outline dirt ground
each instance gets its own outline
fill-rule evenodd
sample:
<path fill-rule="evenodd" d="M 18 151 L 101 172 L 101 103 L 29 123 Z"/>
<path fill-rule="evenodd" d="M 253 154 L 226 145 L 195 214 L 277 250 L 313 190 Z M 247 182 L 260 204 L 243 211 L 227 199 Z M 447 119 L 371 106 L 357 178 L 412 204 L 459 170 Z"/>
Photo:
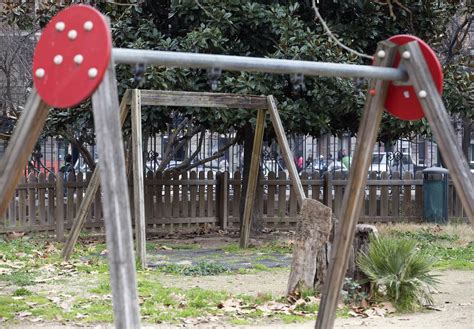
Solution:
<path fill-rule="evenodd" d="M 428 312 L 385 317 L 337 319 L 335 328 L 426 328 L 435 329 L 440 328 L 463 329 L 474 328 L 474 271 L 450 271 L 438 272 L 440 281 L 439 290 L 434 296 L 435 303 L 433 309 Z M 163 274 L 159 281 L 166 286 L 183 288 L 200 287 L 206 289 L 223 290 L 235 293 L 255 294 L 262 293 L 271 293 L 275 295 L 284 294 L 288 276 L 288 270 L 271 271 L 254 274 L 242 274 L 224 275 L 209 277 L 179 277 Z M 305 323 L 261 325 L 255 326 L 238 326 L 218 324 L 206 324 L 191 327 L 196 328 L 282 328 L 286 329 L 301 328 L 314 328 L 314 321 Z M 84 328 L 84 326 L 78 327 L 56 325 L 49 323 L 29 325 L 18 325 L 10 328 L 21 329 L 31 329 L 40 327 L 56 329 L 77 328 Z M 189 327 L 184 325 L 173 326 L 169 325 L 144 326 L 144 328 L 178 328 Z M 93 325 L 89 328 L 101 329 L 113 327 L 109 325 Z"/>

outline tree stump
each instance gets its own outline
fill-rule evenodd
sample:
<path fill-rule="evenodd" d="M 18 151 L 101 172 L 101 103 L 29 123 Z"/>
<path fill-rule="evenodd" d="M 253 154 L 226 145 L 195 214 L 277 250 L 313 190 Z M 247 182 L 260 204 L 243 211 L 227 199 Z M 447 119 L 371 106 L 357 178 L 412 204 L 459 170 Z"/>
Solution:
<path fill-rule="evenodd" d="M 332 226 L 331 219 L 332 210 L 318 201 L 311 199 L 305 199 L 301 208 L 300 217 L 297 225 L 291 270 L 289 278 L 287 291 L 289 295 L 295 295 L 306 289 L 314 289 L 315 277 L 317 269 L 317 257 L 322 249 L 328 241 Z"/>
<path fill-rule="evenodd" d="M 369 244 L 369 237 L 372 233 L 377 236 L 378 232 L 377 228 L 375 226 L 366 224 L 357 224 L 356 231 L 350 254 L 346 276 L 348 278 L 355 280 L 359 280 L 366 279 L 366 277 L 356 265 L 355 258 L 356 260 L 356 254 L 361 251 L 367 252 Z M 317 256 L 317 261 L 315 277 L 315 287 L 323 285 L 329 264 L 331 251 L 331 247 L 334 237 L 335 228 L 337 224 L 338 220 L 333 216 L 332 220 L 334 224 L 332 228 L 330 238 L 320 250 Z"/>

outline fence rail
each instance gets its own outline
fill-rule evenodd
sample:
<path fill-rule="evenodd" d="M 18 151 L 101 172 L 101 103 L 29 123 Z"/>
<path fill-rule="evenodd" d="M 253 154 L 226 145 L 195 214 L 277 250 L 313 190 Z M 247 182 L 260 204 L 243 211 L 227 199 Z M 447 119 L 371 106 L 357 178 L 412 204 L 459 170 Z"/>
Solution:
<path fill-rule="evenodd" d="M 198 172 L 194 171 L 180 175 L 168 173 L 148 173 L 145 180 L 145 217 L 148 231 L 157 231 L 191 229 L 204 225 L 219 226 L 223 228 L 239 228 L 240 204 L 242 193 L 242 174 L 237 171 L 230 178 L 228 173 Z M 31 173 L 26 179 L 22 178 L 17 188 L 16 195 L 4 217 L 0 219 L 0 233 L 16 231 L 25 231 L 52 232 L 70 228 L 78 211 L 91 175 L 69 175 L 64 182 L 62 175 L 46 174 L 42 173 L 37 176 Z M 364 205 L 358 222 L 413 222 L 422 221 L 423 183 L 421 171 L 414 176 L 411 172 L 405 172 L 402 178 L 397 172 L 390 176 L 384 172 L 380 175 L 372 171 L 367 182 Z M 257 198 L 255 206 L 266 227 L 282 229 L 295 227 L 298 216 L 298 208 L 295 195 L 291 188 L 291 182 L 284 171 L 278 173 L 270 172 L 266 178 L 260 180 L 258 188 L 262 197 Z M 323 177 L 311 178 L 306 172 L 301 175 L 303 187 L 307 197 L 319 200 L 333 209 L 336 216 L 340 215 L 343 195 L 347 181 L 343 173 L 337 172 Z M 86 219 L 85 228 L 92 231 L 102 231 L 104 226 L 100 189 Z M 450 180 L 448 186 L 448 217 L 453 218 L 465 218 L 463 208 Z M 132 212 L 133 215 L 133 197 L 131 197 Z M 133 187 L 130 182 L 130 197 Z"/>

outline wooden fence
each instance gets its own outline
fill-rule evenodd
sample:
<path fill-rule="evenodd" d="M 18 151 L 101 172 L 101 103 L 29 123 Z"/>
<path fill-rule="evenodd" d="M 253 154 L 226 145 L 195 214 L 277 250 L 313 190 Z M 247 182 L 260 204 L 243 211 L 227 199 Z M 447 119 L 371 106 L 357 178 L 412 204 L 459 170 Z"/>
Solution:
<path fill-rule="evenodd" d="M 230 178 L 228 173 L 216 173 L 192 172 L 180 176 L 168 173 L 148 173 L 145 180 L 145 212 L 148 231 L 157 231 L 182 229 L 208 225 L 235 229 L 239 227 L 239 209 L 242 192 L 241 172 L 235 172 Z M 18 186 L 15 199 L 10 202 L 9 208 L 4 218 L 0 218 L 0 233 L 15 231 L 54 231 L 58 229 L 70 229 L 81 202 L 91 175 L 89 172 L 86 177 L 70 175 L 64 183 L 62 176 L 30 175 L 26 181 L 24 177 Z M 407 171 L 402 178 L 396 172 L 390 179 L 386 172 L 379 177 L 374 173 L 370 174 L 366 190 L 364 204 L 359 222 L 395 222 L 406 221 L 413 222 L 422 221 L 423 183 L 421 171 L 414 176 Z M 295 195 L 290 188 L 290 181 L 285 172 L 271 173 L 259 183 L 260 196 L 255 205 L 266 227 L 282 229 L 292 228 L 296 225 L 298 209 Z M 347 180 L 340 173 L 330 174 L 323 178 L 309 179 L 307 174 L 303 173 L 302 182 L 306 195 L 331 206 L 337 216 L 340 216 L 343 195 Z M 88 215 L 85 227 L 90 230 L 102 230 L 104 226 L 100 194 L 98 193 Z M 465 218 L 460 200 L 449 181 L 448 186 L 448 214 L 450 218 Z M 133 215 L 133 198 L 131 198 L 132 210 Z"/>

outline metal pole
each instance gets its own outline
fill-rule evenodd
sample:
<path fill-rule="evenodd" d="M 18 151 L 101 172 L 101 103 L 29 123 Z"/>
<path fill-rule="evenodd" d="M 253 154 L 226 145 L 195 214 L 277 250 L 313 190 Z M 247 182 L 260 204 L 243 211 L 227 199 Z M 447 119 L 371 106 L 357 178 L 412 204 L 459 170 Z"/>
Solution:
<path fill-rule="evenodd" d="M 279 59 L 221 55 L 191 53 L 135 49 L 113 48 L 113 56 L 115 63 L 126 64 L 131 64 L 141 63 L 169 67 L 192 68 L 220 68 L 221 70 L 257 72 L 287 74 L 295 74 L 299 73 L 309 76 L 346 77 L 346 78 L 359 77 L 386 80 L 405 81 L 408 77 L 407 73 L 402 69 L 394 68 L 378 67 L 366 65 L 344 64 L 321 62 L 302 61 Z"/>

